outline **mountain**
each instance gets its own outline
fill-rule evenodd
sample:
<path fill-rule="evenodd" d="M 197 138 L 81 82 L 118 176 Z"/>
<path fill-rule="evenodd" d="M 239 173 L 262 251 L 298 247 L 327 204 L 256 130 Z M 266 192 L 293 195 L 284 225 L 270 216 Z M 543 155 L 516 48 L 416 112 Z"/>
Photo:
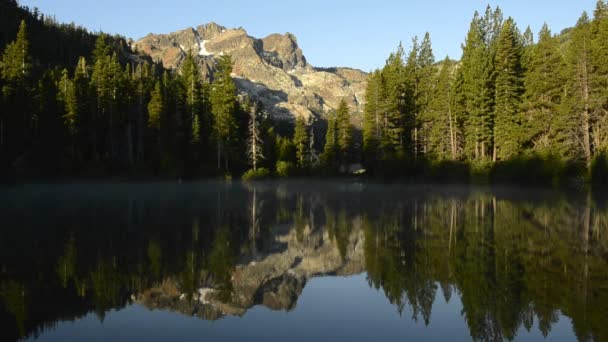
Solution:
<path fill-rule="evenodd" d="M 337 108 L 340 101 L 345 98 L 353 113 L 362 112 L 365 94 L 367 74 L 359 70 L 347 68 L 315 68 L 308 63 L 293 34 L 272 34 L 262 39 L 251 37 L 243 28 L 229 29 L 214 23 L 204 25 L 167 34 L 151 34 L 134 42 L 132 47 L 151 56 L 156 61 L 162 61 L 165 67 L 178 69 L 189 52 L 196 56 L 203 77 L 208 80 L 213 78 L 215 57 L 225 54 L 231 54 L 234 63 L 233 76 L 240 92 L 262 102 L 266 110 L 276 119 L 290 120 L 298 116 L 322 115 Z"/>

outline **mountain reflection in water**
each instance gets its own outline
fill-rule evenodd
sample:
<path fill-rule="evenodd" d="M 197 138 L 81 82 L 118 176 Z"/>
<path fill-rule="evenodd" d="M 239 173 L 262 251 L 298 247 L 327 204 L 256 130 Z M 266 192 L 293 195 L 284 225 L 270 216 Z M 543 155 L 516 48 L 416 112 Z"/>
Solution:
<path fill-rule="evenodd" d="M 521 339 L 532 332 L 550 339 L 552 328 L 560 321 L 569 321 L 570 334 L 581 340 L 608 341 L 608 211 L 604 202 L 585 194 L 566 194 L 552 191 L 488 189 L 471 187 L 375 185 L 370 184 L 292 181 L 253 184 L 201 183 L 34 185 L 0 191 L 0 320 L 0 340 L 43 337 L 61 327 L 65 321 L 83 321 L 93 313 L 100 319 L 143 308 L 214 321 L 237 316 L 247 320 L 249 311 L 258 306 L 295 314 L 308 282 L 319 277 L 364 275 L 348 279 L 367 282 L 368 291 L 351 301 L 366 302 L 361 296 L 374 296 L 378 289 L 394 315 L 417 323 L 420 330 L 433 325 L 433 309 L 446 303 L 459 303 L 448 319 L 462 321 L 468 337 L 477 340 Z M 323 296 L 336 296 L 329 290 L 317 289 L 317 302 L 324 302 Z M 441 325 L 431 328 L 441 338 Z M 313 321 L 301 321 L 301 326 L 312 325 Z M 378 326 L 368 323 L 371 331 Z M 340 315 L 340 309 L 331 312 Z"/>

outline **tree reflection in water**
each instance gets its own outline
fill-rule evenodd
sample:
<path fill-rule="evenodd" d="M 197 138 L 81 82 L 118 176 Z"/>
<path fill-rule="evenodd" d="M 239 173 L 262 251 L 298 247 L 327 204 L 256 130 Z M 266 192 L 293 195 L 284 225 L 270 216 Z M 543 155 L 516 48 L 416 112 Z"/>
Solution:
<path fill-rule="evenodd" d="M 398 314 L 411 313 L 412 319 L 428 325 L 432 320 L 433 305 L 439 292 L 449 301 L 456 295 L 462 303 L 462 316 L 475 340 L 514 339 L 520 329 L 539 329 L 546 338 L 561 314 L 570 318 L 578 339 L 608 340 L 605 315 L 608 310 L 608 211 L 604 203 L 587 195 L 525 190 L 509 191 L 452 187 L 417 187 L 350 184 L 290 182 L 249 185 L 212 183 L 136 185 L 29 186 L 0 192 L 2 227 L 0 231 L 0 314 L 2 341 L 41 334 L 59 321 L 75 320 L 93 311 L 102 319 L 109 310 L 121 308 L 136 302 L 147 307 L 165 309 L 212 320 L 228 315 L 242 315 L 254 305 L 264 305 L 275 310 L 293 310 L 308 279 L 325 275 L 349 275 L 366 272 L 370 287 L 381 289 Z"/>

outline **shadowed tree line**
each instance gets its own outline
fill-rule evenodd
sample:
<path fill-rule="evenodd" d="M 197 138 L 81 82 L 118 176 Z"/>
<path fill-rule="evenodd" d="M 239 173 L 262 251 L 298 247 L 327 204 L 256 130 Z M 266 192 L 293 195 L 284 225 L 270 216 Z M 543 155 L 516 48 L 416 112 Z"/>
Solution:
<path fill-rule="evenodd" d="M 114 176 L 196 177 L 243 174 L 245 179 L 297 176 L 335 176 L 354 172 L 361 162 L 372 177 L 424 179 L 443 181 L 514 182 L 549 185 L 590 183 L 594 186 L 605 185 L 608 173 L 606 124 L 608 108 L 606 56 L 608 37 L 608 7 L 604 0 L 599 0 L 592 17 L 584 13 L 574 27 L 554 36 L 546 24 L 536 37 L 529 28 L 522 32 L 512 18 L 504 19 L 501 9 L 488 7 L 483 14 L 475 13 L 463 47 L 463 59 L 436 62 L 429 33 L 420 41 L 415 37 L 408 52 L 402 45 L 387 59 L 385 67 L 370 73 L 361 132 L 352 126 L 352 114 L 345 101 L 325 117 L 297 118 L 287 125 L 271 120 L 261 104 L 238 93 L 231 76 L 232 65 L 228 55 L 217 59 L 212 80 L 202 80 L 197 64 L 190 52 L 179 70 L 171 71 L 132 50 L 127 39 L 89 32 L 72 24 L 58 24 L 54 19 L 10 1 L 3 2 L 0 75 L 2 94 L 0 105 L 0 164 L 4 178 L 25 177 Z"/>

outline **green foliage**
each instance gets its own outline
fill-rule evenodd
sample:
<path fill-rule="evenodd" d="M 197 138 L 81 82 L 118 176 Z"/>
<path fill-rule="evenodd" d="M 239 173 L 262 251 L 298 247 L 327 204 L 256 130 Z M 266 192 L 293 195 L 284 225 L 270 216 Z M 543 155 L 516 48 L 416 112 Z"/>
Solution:
<path fill-rule="evenodd" d="M 276 173 L 278 177 L 284 178 L 288 177 L 293 176 L 295 171 L 295 167 L 293 163 L 287 161 L 283 161 L 281 160 L 277 162 L 276 167 Z"/>
<path fill-rule="evenodd" d="M 522 77 L 521 60 L 522 48 L 519 41 L 518 31 L 513 21 L 510 17 L 504 23 L 501 29 L 497 42 L 497 49 L 494 62 L 495 74 L 495 90 L 494 133 L 494 145 L 493 160 L 507 160 L 513 157 L 520 151 L 521 131 L 521 121 L 519 117 L 519 109 Z"/>
<path fill-rule="evenodd" d="M 338 150 L 337 139 L 337 120 L 334 114 L 330 113 L 327 119 L 327 129 L 325 139 L 324 151 L 321 157 L 321 162 L 323 167 L 330 170 L 335 170 L 338 168 L 337 161 L 337 154 Z"/>
<path fill-rule="evenodd" d="M 559 107 L 562 101 L 562 86 L 565 82 L 562 74 L 559 70 L 563 67 L 563 58 L 559 50 L 559 43 L 557 38 L 553 37 L 546 23 L 539 33 L 539 40 L 537 44 L 531 47 L 524 83 L 525 89 L 522 106 L 522 145 L 526 149 L 543 154 L 556 151 L 559 155 L 565 155 L 564 144 L 559 142 L 560 127 L 563 120 L 560 116 L 562 112 Z"/>
<path fill-rule="evenodd" d="M 242 180 L 245 181 L 249 181 L 260 180 L 264 179 L 269 178 L 270 174 L 269 170 L 265 168 L 259 168 L 256 170 L 250 169 L 242 175 Z M 287 177 L 285 176 L 280 176 L 283 177 Z"/>
<path fill-rule="evenodd" d="M 309 159 L 308 157 L 310 152 L 309 149 L 309 143 L 308 126 L 305 119 L 302 117 L 297 117 L 295 124 L 295 130 L 293 140 L 293 145 L 295 146 L 297 166 L 303 169 L 307 167 Z"/>
<path fill-rule="evenodd" d="M 148 127 L 156 130 L 160 129 L 161 123 L 161 118 L 163 113 L 164 107 L 163 93 L 162 84 L 159 80 L 155 84 L 154 90 L 152 91 L 150 100 L 148 104 L 148 115 L 149 113 L 148 122 Z"/>
<path fill-rule="evenodd" d="M 222 155 L 227 166 L 228 154 L 232 143 L 236 141 L 237 125 L 235 117 L 237 109 L 236 86 L 231 76 L 232 70 L 232 61 L 230 55 L 222 55 L 217 63 L 217 68 L 212 85 L 210 95 L 210 100 L 213 117 L 213 130 L 214 136 L 217 142 L 218 158 L 218 168 L 220 168 L 221 160 Z"/>
<path fill-rule="evenodd" d="M 15 40 L 7 46 L 2 55 L 2 63 L 0 63 L 2 77 L 7 84 L 7 87 L 11 85 L 16 86 L 23 86 L 31 71 L 31 58 L 29 49 L 29 42 L 27 36 L 27 30 L 25 21 L 21 21 L 20 27 Z M 5 93 L 10 90 L 6 89 Z"/>
<path fill-rule="evenodd" d="M 192 136 L 191 141 L 193 144 L 200 143 L 201 139 L 201 127 L 200 116 L 195 114 L 192 123 Z"/>
<path fill-rule="evenodd" d="M 352 136 L 353 135 L 350 117 L 350 112 L 346 101 L 342 99 L 336 112 L 336 120 L 335 127 L 337 138 L 337 147 L 339 148 L 339 152 L 340 158 L 343 164 L 350 162 L 351 158 L 353 141 Z"/>
<path fill-rule="evenodd" d="M 576 26 L 554 37 L 546 24 L 540 31 L 537 44 L 529 27 L 522 35 L 511 17 L 504 21 L 501 9 L 488 7 L 483 14 L 475 13 L 465 40 L 461 61 L 436 62 L 428 32 L 420 42 L 416 36 L 407 52 L 401 43 L 382 68 L 369 74 L 361 134 L 350 125 L 358 121 L 343 98 L 334 115 L 328 115 L 324 147 L 313 134 L 320 130 L 315 120 L 297 119 L 292 140 L 278 135 L 292 130 L 263 117 L 261 108 L 252 109 L 252 100 L 238 100 L 230 55 L 217 57 L 210 82 L 202 79 L 199 60 L 189 52 L 177 72 L 168 71 L 141 54 L 136 59 L 123 38 L 91 33 L 79 28 L 44 20 L 13 3 L 2 4 L 0 45 L 3 49 L 0 66 L 1 103 L 0 120 L 0 167 L 2 174 L 19 160 L 20 168 L 42 174 L 55 168 L 57 174 L 97 176 L 146 172 L 154 175 L 207 176 L 225 172 L 237 174 L 258 164 L 272 171 L 280 161 L 296 166 L 300 175 L 315 172 L 334 175 L 343 167 L 360 161 L 371 175 L 390 178 L 443 180 L 462 179 L 467 167 L 472 179 L 483 182 L 516 180 L 523 183 L 547 177 L 543 184 L 555 184 L 590 173 L 593 160 L 608 148 L 608 4 L 599 0 L 592 18 L 583 13 Z M 70 50 L 61 41 L 54 50 L 39 37 L 69 37 L 75 44 Z M 322 147 L 319 169 L 315 152 Z M 587 170 L 579 170 L 581 160 L 587 165 Z M 447 175 L 449 167 L 454 167 L 454 177 Z M 533 169 L 527 176 L 524 171 L 527 166 Z"/>

